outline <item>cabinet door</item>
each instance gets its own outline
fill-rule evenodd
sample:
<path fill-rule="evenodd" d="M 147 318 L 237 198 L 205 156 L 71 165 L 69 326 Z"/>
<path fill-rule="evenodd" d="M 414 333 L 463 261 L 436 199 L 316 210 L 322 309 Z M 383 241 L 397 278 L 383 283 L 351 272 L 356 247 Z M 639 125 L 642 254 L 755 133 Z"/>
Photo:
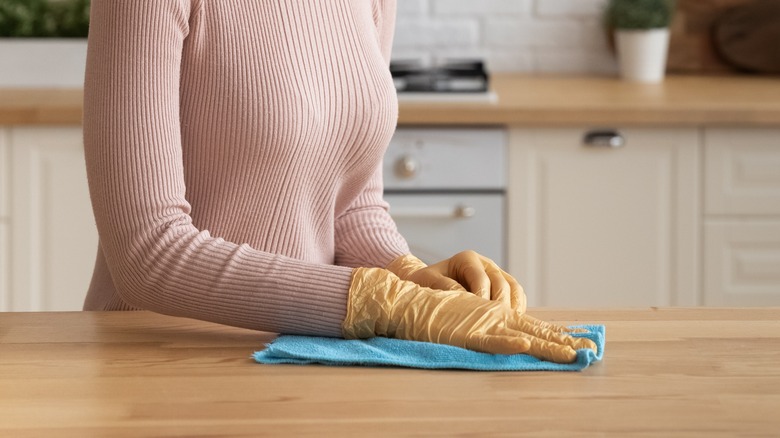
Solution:
<path fill-rule="evenodd" d="M 704 189 L 706 212 L 704 242 L 704 300 L 705 305 L 748 306 L 780 305 L 780 128 L 706 128 L 705 133 L 705 185 Z"/>
<path fill-rule="evenodd" d="M 698 305 L 697 258 L 699 227 L 698 189 L 700 136 L 696 129 L 619 129 L 626 141 L 623 147 L 585 146 L 583 139 L 587 129 L 512 129 L 510 136 L 509 227 L 509 269 L 525 286 L 530 306 L 587 307 L 612 307 Z"/>
<path fill-rule="evenodd" d="M 771 216 L 780 217 L 780 129 L 772 128 L 706 128 L 705 133 L 705 196 L 706 214 L 713 215 L 754 216 Z"/>
<path fill-rule="evenodd" d="M 705 226 L 704 304 L 710 306 L 780 306 L 780 220 L 759 220 L 741 221 L 725 219 L 708 220 Z"/>
<path fill-rule="evenodd" d="M 33 310 L 81 310 L 93 267 L 97 245 L 97 234 L 89 199 L 80 127 L 19 127 L 11 129 L 12 165 L 12 205 L 11 212 L 12 234 L 12 280 L 11 309 L 18 311 Z"/>
<path fill-rule="evenodd" d="M 4 128 L 0 128 L 0 311 L 6 311 L 10 310 L 10 287 L 11 257 L 9 237 L 10 235 L 9 228 L 10 220 L 9 216 L 10 192 L 10 148 L 8 142 L 9 130 Z"/>

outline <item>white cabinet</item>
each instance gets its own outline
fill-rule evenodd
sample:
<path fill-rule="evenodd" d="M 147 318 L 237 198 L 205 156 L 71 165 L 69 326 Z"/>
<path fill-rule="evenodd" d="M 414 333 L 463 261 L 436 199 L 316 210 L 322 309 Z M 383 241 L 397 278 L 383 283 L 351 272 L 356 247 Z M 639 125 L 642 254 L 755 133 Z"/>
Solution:
<path fill-rule="evenodd" d="M 11 251 L 9 241 L 10 234 L 9 229 L 10 217 L 9 219 L 10 189 L 10 146 L 8 141 L 9 131 L 0 127 L 0 311 L 6 311 L 10 310 L 9 301 L 10 288 L 11 256 Z"/>
<path fill-rule="evenodd" d="M 708 219 L 705 226 L 704 267 L 704 305 L 713 306 L 755 306 L 780 305 L 780 219 L 772 221 L 753 220 L 747 221 L 738 220 Z"/>
<path fill-rule="evenodd" d="M 8 219 L 10 237 L 3 246 L 4 252 L 11 248 L 10 273 L 2 278 L 10 278 L 10 290 L 3 295 L 6 310 L 22 311 L 35 310 L 77 310 L 81 308 L 91 275 L 97 246 L 97 236 L 88 193 L 80 127 L 8 127 L 5 131 L 9 154 L 2 160 L 10 165 L 11 171 L 2 173 L 10 177 L 10 205 Z"/>
<path fill-rule="evenodd" d="M 705 133 L 705 189 L 704 278 L 704 305 L 747 306 L 780 305 L 780 129 L 738 128 L 706 128 Z"/>
<path fill-rule="evenodd" d="M 700 140 L 697 129 L 618 129 L 625 140 L 624 147 L 586 146 L 582 140 L 588 129 L 551 128 L 547 129 L 516 128 L 510 130 L 509 167 L 509 270 L 524 285 L 531 306 L 578 307 L 612 307 L 697 305 L 698 275 L 697 258 L 700 217 L 698 188 Z"/>
<path fill-rule="evenodd" d="M 728 215 L 736 217 L 759 216 L 780 218 L 780 129 L 738 128 L 708 128 L 704 130 L 705 138 L 705 199 L 707 216 Z"/>
<path fill-rule="evenodd" d="M 524 284 L 531 306 L 567 307 L 622 307 L 719 305 L 744 306 L 780 305 L 780 128 L 619 128 L 627 143 L 619 148 L 583 146 L 586 128 L 509 128 L 507 208 L 508 270 Z M 0 127 L 0 311 L 80 309 L 91 276 L 97 244 L 97 234 L 89 200 L 80 127 L 31 126 L 27 127 Z"/>

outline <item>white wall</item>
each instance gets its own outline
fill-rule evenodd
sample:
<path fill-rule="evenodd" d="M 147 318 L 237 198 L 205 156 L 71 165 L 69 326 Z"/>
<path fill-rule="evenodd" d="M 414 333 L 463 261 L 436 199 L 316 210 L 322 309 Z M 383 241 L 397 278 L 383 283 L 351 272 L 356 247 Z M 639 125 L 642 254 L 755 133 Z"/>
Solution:
<path fill-rule="evenodd" d="M 398 14 L 393 52 L 393 59 L 420 58 L 427 62 L 435 62 L 446 57 L 480 57 L 486 59 L 490 71 L 506 71 L 563 74 L 591 73 L 600 74 L 614 74 L 617 70 L 617 62 L 608 49 L 601 16 L 606 0 L 398 0 Z"/>

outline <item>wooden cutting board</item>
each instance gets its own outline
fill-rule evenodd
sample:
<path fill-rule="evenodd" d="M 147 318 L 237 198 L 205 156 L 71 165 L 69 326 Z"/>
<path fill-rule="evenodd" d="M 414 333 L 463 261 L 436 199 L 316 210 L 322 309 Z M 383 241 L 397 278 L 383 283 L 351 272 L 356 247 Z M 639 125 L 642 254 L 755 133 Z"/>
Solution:
<path fill-rule="evenodd" d="M 730 10 L 716 22 L 714 32 L 715 47 L 724 60 L 738 68 L 749 72 L 766 73 L 780 73 L 780 1 L 766 0 L 742 6 Z"/>
<path fill-rule="evenodd" d="M 732 73 L 738 71 L 723 59 L 716 49 L 713 38 L 714 26 L 723 13 L 734 7 L 766 1 L 768 0 L 678 0 L 676 14 L 670 28 L 671 32 L 667 71 L 673 73 L 707 74 Z"/>

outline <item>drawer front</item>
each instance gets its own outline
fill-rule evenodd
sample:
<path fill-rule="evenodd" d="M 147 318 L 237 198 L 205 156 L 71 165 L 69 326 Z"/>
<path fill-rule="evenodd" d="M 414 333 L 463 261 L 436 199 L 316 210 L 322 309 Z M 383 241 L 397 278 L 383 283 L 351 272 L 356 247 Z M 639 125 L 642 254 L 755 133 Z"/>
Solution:
<path fill-rule="evenodd" d="M 704 304 L 716 306 L 780 306 L 780 220 L 766 221 L 743 221 L 729 220 L 717 221 L 713 220 L 705 225 L 704 278 Z"/>
<path fill-rule="evenodd" d="M 756 128 L 744 129 L 711 128 L 705 130 L 705 205 L 707 214 L 736 215 L 780 215 L 780 129 L 760 129 Z"/>
<path fill-rule="evenodd" d="M 385 195 L 385 199 L 391 206 L 390 213 L 397 225 L 399 230 L 409 243 L 412 253 L 427 263 L 433 263 L 449 257 L 458 252 L 470 249 L 492 259 L 500 266 L 504 266 L 504 205 L 503 196 L 498 194 L 457 194 L 437 195 L 406 194 L 402 195 Z"/>
<path fill-rule="evenodd" d="M 403 128 L 397 130 L 385 154 L 383 171 L 385 190 L 409 190 L 503 189 L 505 185 L 506 145 L 506 136 L 504 130 L 491 128 L 471 129 L 459 129 Z"/>

